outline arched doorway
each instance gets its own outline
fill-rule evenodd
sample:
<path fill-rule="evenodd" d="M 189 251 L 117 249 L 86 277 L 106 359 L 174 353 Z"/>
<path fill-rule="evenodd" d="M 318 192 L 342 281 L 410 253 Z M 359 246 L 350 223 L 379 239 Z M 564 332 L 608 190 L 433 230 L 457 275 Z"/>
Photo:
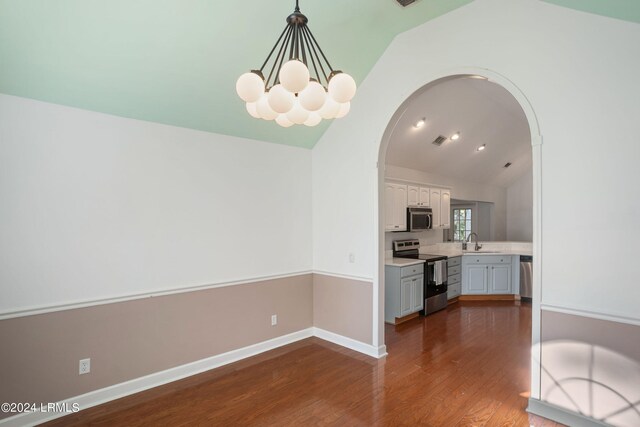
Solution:
<path fill-rule="evenodd" d="M 386 157 L 392 133 L 406 111 L 408 105 L 412 99 L 442 81 L 464 77 L 476 77 L 486 79 L 500 86 L 508 91 L 522 108 L 529 126 L 532 155 L 533 193 L 533 257 L 532 334 L 532 346 L 537 349 L 540 338 L 541 263 L 541 228 L 542 224 L 541 211 L 541 159 L 542 139 L 535 112 L 523 92 L 512 82 L 502 75 L 485 69 L 463 68 L 438 75 L 434 75 L 417 84 L 414 91 L 406 97 L 399 106 L 389 122 L 381 139 L 378 155 L 378 177 L 377 200 L 378 204 L 375 241 L 378 247 L 378 266 L 373 295 L 374 312 L 373 325 L 373 338 L 374 346 L 381 347 L 384 343 L 384 272 L 385 258 L 384 193 L 385 171 Z M 531 397 L 538 399 L 540 395 L 540 365 L 534 360 L 539 360 L 539 355 L 535 355 L 532 350 L 531 377 Z"/>

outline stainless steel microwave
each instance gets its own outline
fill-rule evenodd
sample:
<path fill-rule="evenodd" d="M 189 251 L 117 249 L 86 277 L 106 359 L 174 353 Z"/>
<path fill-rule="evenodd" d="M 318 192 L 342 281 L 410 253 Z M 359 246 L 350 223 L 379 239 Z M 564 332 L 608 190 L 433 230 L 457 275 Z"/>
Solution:
<path fill-rule="evenodd" d="M 432 208 L 414 207 L 407 207 L 407 231 L 419 231 L 432 229 Z"/>

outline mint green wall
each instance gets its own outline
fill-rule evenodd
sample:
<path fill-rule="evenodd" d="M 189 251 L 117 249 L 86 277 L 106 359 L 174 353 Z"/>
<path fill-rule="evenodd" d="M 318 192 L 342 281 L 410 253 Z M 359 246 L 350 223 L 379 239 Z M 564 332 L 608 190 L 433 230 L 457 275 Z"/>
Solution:
<path fill-rule="evenodd" d="M 545 2 L 578 10 L 610 17 L 635 22 L 640 22 L 640 0 L 544 0 Z"/>
<path fill-rule="evenodd" d="M 285 19 L 294 10 L 295 0 L 249 0 L 243 1 L 195 0 L 0 0 L 0 92 L 128 117 L 225 134 L 305 147 L 312 147 L 329 124 L 315 128 L 300 127 L 281 129 L 276 123 L 252 119 L 235 93 L 235 81 L 240 74 L 261 65 L 286 23 Z M 391 0 L 300 0 L 301 11 L 309 17 L 309 25 L 335 68 L 349 72 L 360 83 L 395 35 L 469 2 L 471 0 L 438 0 L 422 1 L 404 9 Z"/>
<path fill-rule="evenodd" d="M 327 128 L 327 121 L 315 128 L 297 127 L 282 129 L 274 123 L 250 118 L 235 93 L 235 80 L 243 72 L 260 66 L 285 24 L 285 18 L 294 9 L 294 0 L 248 0 L 242 1 L 198 0 L 0 0 L 0 92 L 111 114 L 224 134 L 311 148 Z M 301 0 L 301 9 L 310 19 L 310 26 L 334 66 L 350 73 L 360 84 L 395 35 L 466 4 L 472 0 L 422 0 L 404 9 L 391 0 Z M 633 21 L 640 22 L 640 0 L 548 0 L 552 3 Z"/>

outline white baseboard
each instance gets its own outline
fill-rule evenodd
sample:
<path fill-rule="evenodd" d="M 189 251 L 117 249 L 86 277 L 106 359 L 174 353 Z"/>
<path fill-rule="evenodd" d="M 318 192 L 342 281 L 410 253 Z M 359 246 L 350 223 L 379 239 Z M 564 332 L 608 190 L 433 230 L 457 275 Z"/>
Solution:
<path fill-rule="evenodd" d="M 375 358 L 381 358 L 386 356 L 386 346 L 375 347 L 347 337 L 318 328 L 312 327 L 306 329 L 249 346 L 159 372 L 104 388 L 58 402 L 56 407 L 71 408 L 75 403 L 82 410 L 191 376 L 247 358 L 300 340 L 314 336 Z M 34 411 L 13 416 L 0 421 L 0 427 L 16 427 L 33 426 L 68 415 L 68 412 L 48 412 Z"/>
<path fill-rule="evenodd" d="M 324 340 L 331 342 L 350 349 L 378 359 L 387 356 L 386 346 L 377 347 L 325 330 L 320 328 L 314 327 L 313 330 L 313 335 Z"/>
<path fill-rule="evenodd" d="M 549 403 L 535 399 L 530 398 L 528 402 L 527 412 L 570 426 L 595 427 L 609 426 L 609 425 L 577 413 L 572 412 Z"/>
<path fill-rule="evenodd" d="M 104 388 L 58 402 L 59 406 L 70 407 L 75 403 L 82 410 L 117 399 L 191 376 L 219 367 L 313 336 L 314 328 L 308 328 L 303 330 L 228 352 L 135 379 Z M 0 421 L 0 425 L 4 427 L 17 427 L 32 426 L 68 415 L 68 412 L 45 412 L 35 411 L 17 415 Z"/>

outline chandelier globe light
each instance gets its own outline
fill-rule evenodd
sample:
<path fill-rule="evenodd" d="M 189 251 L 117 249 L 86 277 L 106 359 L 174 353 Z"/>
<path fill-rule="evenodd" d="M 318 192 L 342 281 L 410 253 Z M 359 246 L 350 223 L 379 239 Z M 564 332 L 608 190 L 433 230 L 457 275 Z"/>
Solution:
<path fill-rule="evenodd" d="M 285 19 L 287 24 L 260 69 L 250 71 L 241 75 L 236 82 L 236 93 L 246 104 L 246 111 L 253 117 L 275 122 L 282 127 L 289 127 L 295 124 L 312 127 L 318 125 L 323 119 L 327 120 L 344 117 L 350 111 L 350 102 L 355 95 L 357 88 L 355 81 L 350 75 L 333 69 L 308 26 L 308 18 L 300 12 L 299 0 L 296 0 L 295 11 Z"/>

